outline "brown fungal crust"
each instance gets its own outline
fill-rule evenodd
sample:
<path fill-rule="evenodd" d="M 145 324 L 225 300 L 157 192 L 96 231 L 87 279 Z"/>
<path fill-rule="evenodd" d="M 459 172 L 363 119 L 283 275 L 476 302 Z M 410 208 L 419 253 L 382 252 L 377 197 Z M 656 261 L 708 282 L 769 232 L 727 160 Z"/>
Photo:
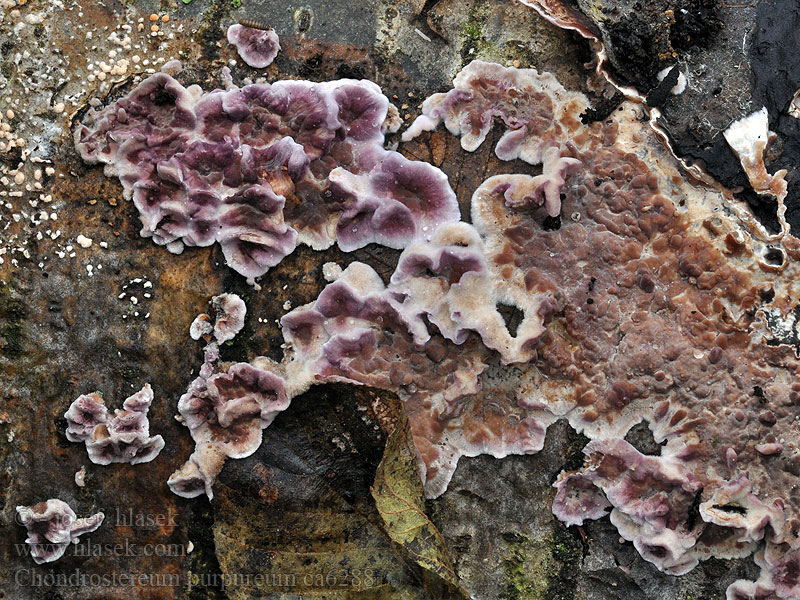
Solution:
<path fill-rule="evenodd" d="M 760 292 L 776 284 L 757 260 L 765 247 L 725 209 L 721 195 L 687 185 L 656 140 L 642 134 L 640 110 L 628 105 L 612 119 L 587 127 L 571 126 L 568 137 L 548 139 L 583 166 L 568 172 L 561 197 L 561 228 L 543 228 L 545 211 L 509 207 L 503 196 L 502 175 L 486 181 L 472 197 L 472 220 L 486 247 L 487 260 L 497 285 L 554 298 L 554 316 L 530 363 L 514 369 L 487 369 L 479 376 L 480 392 L 463 400 L 457 418 L 435 418 L 441 437 L 427 425 L 433 415 L 412 411 L 412 428 L 426 430 L 424 448 L 441 448 L 442 440 L 453 440 L 450 460 L 479 451 L 498 455 L 513 425 L 528 417 L 544 429 L 555 416 L 566 414 L 573 426 L 606 445 L 592 447 L 587 474 L 612 457 L 627 476 L 566 474 L 557 482 L 556 514 L 571 523 L 598 517 L 613 507 L 612 521 L 646 558 L 667 572 L 684 573 L 704 557 L 746 555 L 763 539 L 772 549 L 798 547 L 800 498 L 796 485 L 800 458 L 795 433 L 800 384 L 795 383 L 799 363 L 788 347 L 766 347 Z M 495 67 L 488 78 L 476 78 L 451 107 L 441 95 L 434 103 L 446 112 L 433 115 L 445 122 L 480 121 L 475 115 L 500 105 L 492 99 L 499 78 Z M 644 460 L 634 448 L 616 456 L 626 431 L 644 419 L 664 446 L 661 457 Z M 747 473 L 745 518 L 722 520 L 713 500 L 740 480 Z M 793 287 L 781 287 L 772 299 L 773 308 L 784 315 L 797 300 Z M 448 459 L 420 451 L 423 462 L 437 464 Z M 689 510 L 698 495 L 704 509 L 696 520 Z M 428 473 L 428 493 L 438 493 L 442 484 Z M 539 408 L 539 414 L 519 415 L 521 405 Z M 483 450 L 477 450 L 475 431 L 483 433 Z M 526 116 L 515 107 L 514 120 L 525 122 Z M 787 255 L 797 243 L 786 236 Z M 454 133 L 475 133 L 462 127 Z"/>
<path fill-rule="evenodd" d="M 658 442 L 666 441 L 660 460 L 676 471 L 678 498 L 668 491 L 635 508 L 633 500 L 654 486 L 626 482 L 610 501 L 614 509 L 611 517 L 624 537 L 633 541 L 643 556 L 665 570 L 679 574 L 693 567 L 699 557 L 751 552 L 753 543 L 762 539 L 798 548 L 800 497 L 796 486 L 800 453 L 797 442 L 798 360 L 787 348 L 768 348 L 762 341 L 765 329 L 759 313 L 760 294 L 769 279 L 748 251 L 734 252 L 726 239 L 743 239 L 736 223 L 724 217 L 720 205 L 692 204 L 700 198 L 681 198 L 687 189 L 666 183 L 661 160 L 645 162 L 625 134 L 621 139 L 617 121 L 608 121 L 573 139 L 575 156 L 585 166 L 569 175 L 562 191 L 562 210 L 579 218 L 564 219 L 559 230 L 545 230 L 531 213 L 510 211 L 489 181 L 473 196 L 473 222 L 484 238 L 490 263 L 503 281 L 514 282 L 532 294 L 550 292 L 557 301 L 558 317 L 539 345 L 536 365 L 547 378 L 560 380 L 574 392 L 570 423 L 593 439 L 620 439 L 632 425 L 646 418 Z M 747 508 L 745 523 L 721 523 L 712 519 L 691 525 L 686 512 L 696 490 L 704 501 L 745 474 L 749 477 L 748 491 L 763 509 Z M 565 474 L 559 481 L 555 510 L 560 517 L 582 521 L 581 513 L 564 503 L 564 494 L 586 488 L 584 481 Z M 785 287 L 772 303 L 796 303 L 796 291 Z M 674 537 L 660 546 L 652 540 L 667 534 Z M 753 524 L 764 517 L 769 522 L 765 532 Z M 631 127 L 624 115 L 621 127 Z"/>
<path fill-rule="evenodd" d="M 480 63 L 458 78 L 459 94 L 441 94 L 428 104 L 414 134 L 444 122 L 474 147 L 495 117 L 506 125 L 516 149 L 524 149 L 531 162 L 549 147 L 581 164 L 565 172 L 560 189 L 560 227 L 547 226 L 547 207 L 506 202 L 508 174 L 491 177 L 472 197 L 472 226 L 448 224 L 448 235 L 435 234 L 431 240 L 451 239 L 458 252 L 430 241 L 406 248 L 388 287 L 369 266 L 356 262 L 335 276 L 316 301 L 290 312 L 282 321 L 288 352 L 282 364 L 258 357 L 251 365 L 278 374 L 285 380 L 287 401 L 314 383 L 340 381 L 391 389 L 405 402 L 428 495 L 442 494 L 460 456 L 536 453 L 541 449 L 546 427 L 562 416 L 591 439 L 584 468 L 558 477 L 554 513 L 573 525 L 611 512 L 611 521 L 647 560 L 673 575 L 688 572 L 703 558 L 743 556 L 766 543 L 758 559 L 765 572 L 757 583 L 739 582 L 728 591 L 729 598 L 748 597 L 751 589 L 781 598 L 798 598 L 797 564 L 800 545 L 800 449 L 796 430 L 800 411 L 799 362 L 791 345 L 765 342 L 781 337 L 768 330 L 797 305 L 798 241 L 789 235 L 766 242 L 729 210 L 721 192 L 687 184 L 671 155 L 645 126 L 641 108 L 626 104 L 605 122 L 582 125 L 577 116 L 586 104 L 549 77 Z M 478 313 L 490 315 L 502 298 L 535 299 L 540 330 L 521 354 L 489 343 L 491 330 L 464 326 Z M 512 117 L 502 111 L 511 104 L 498 101 L 503 91 L 516 98 L 531 81 L 560 106 L 559 118 L 569 125 L 549 127 L 546 142 L 525 123 L 535 122 L 540 108 L 514 104 Z M 645 420 L 662 447 L 660 456 L 645 456 L 622 439 L 631 427 Z M 469 317 L 458 307 L 457 285 L 487 276 L 500 296 L 475 294 Z M 781 250 L 780 279 L 760 261 L 766 252 Z M 445 250 L 459 266 L 441 269 Z M 512 137 L 516 130 L 532 137 Z"/>

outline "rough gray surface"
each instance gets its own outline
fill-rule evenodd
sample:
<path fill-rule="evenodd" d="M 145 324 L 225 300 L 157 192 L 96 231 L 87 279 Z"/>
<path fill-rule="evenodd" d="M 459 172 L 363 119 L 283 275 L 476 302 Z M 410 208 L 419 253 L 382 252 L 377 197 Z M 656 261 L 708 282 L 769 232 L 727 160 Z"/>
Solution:
<path fill-rule="evenodd" d="M 630 543 L 623 541 L 607 517 L 578 527 L 565 528 L 551 513 L 553 494 L 550 485 L 560 471 L 581 463 L 580 449 L 585 441 L 562 422 L 549 428 L 543 452 L 535 456 L 511 457 L 499 460 L 484 456 L 462 460 L 446 493 L 430 504 L 431 514 L 457 555 L 457 571 L 475 598 L 506 600 L 527 598 L 593 600 L 631 600 L 722 599 L 728 585 L 740 578 L 757 579 L 758 570 L 751 560 L 707 560 L 686 576 L 676 577 L 661 573 L 639 555 Z"/>

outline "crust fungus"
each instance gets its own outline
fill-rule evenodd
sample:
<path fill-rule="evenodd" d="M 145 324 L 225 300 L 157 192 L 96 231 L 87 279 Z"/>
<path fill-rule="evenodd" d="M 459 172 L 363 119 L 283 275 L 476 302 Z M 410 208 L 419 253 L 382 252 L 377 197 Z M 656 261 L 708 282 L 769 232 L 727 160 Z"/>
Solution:
<path fill-rule="evenodd" d="M 498 352 L 505 363 L 522 362 L 532 357 L 535 345 L 544 333 L 555 301 L 547 294 L 521 294 L 492 277 L 488 267 L 481 238 L 472 226 L 462 223 L 444 225 L 438 229 L 430 242 L 419 242 L 408 247 L 401 256 L 388 288 L 399 304 L 399 312 L 409 324 L 415 343 L 423 345 L 432 338 L 426 321 L 434 326 L 442 337 L 456 344 L 463 344 L 474 331 L 486 347 Z M 523 314 L 512 335 L 498 308 L 502 305 L 514 307 Z"/>
<path fill-rule="evenodd" d="M 159 435 L 150 437 L 147 414 L 153 399 L 153 391 L 148 383 L 141 390 L 124 401 L 122 409 L 116 409 L 112 417 L 109 412 L 100 393 L 85 394 L 76 399 L 65 414 L 68 426 L 66 432 L 67 438 L 73 442 L 84 442 L 90 459 L 95 464 L 127 463 L 134 464 L 148 462 L 154 459 L 164 447 L 164 439 Z"/>
<path fill-rule="evenodd" d="M 90 110 L 74 132 L 76 148 L 87 163 L 105 163 L 105 174 L 121 179 L 124 196 L 134 202 L 143 225 L 140 234 L 178 254 L 187 246 L 207 246 L 219 242 L 229 266 L 247 277 L 261 276 L 302 242 L 318 250 L 332 246 L 338 233 L 341 247 L 350 251 L 375 241 L 398 249 L 417 239 L 427 239 L 439 223 L 460 220 L 456 197 L 442 172 L 428 163 L 412 161 L 383 148 L 384 135 L 397 116 L 378 86 L 368 81 L 343 80 L 320 83 L 289 81 L 250 85 L 203 93 L 197 85 L 185 88 L 165 72 L 147 78 L 123 98 L 104 108 Z"/>
<path fill-rule="evenodd" d="M 774 140 L 775 134 L 769 131 L 768 113 L 766 107 L 757 111 L 732 123 L 723 133 L 726 141 L 739 159 L 751 185 L 758 194 L 771 196 L 775 198 L 778 204 L 778 217 L 782 225 L 786 227 L 784 216 L 786 209 L 784 203 L 787 193 L 786 169 L 782 169 L 772 174 L 768 173 L 765 163 L 765 152 L 769 143 Z"/>
<path fill-rule="evenodd" d="M 190 334 L 195 339 L 205 338 L 208 343 L 205 349 L 205 360 L 198 376 L 179 400 L 178 408 L 182 421 L 188 428 L 198 447 L 187 463 L 170 477 L 168 484 L 177 495 L 192 497 L 205 493 L 211 498 L 213 482 L 220 471 L 226 457 L 243 458 L 255 452 L 261 443 L 261 433 L 281 411 L 288 407 L 289 401 L 284 381 L 280 375 L 247 363 L 220 365 L 218 361 L 218 345 L 234 338 L 244 325 L 246 307 L 241 298 L 234 294 L 221 294 L 210 301 L 217 315 L 212 326 L 208 315 L 200 314 L 191 325 Z"/>
<path fill-rule="evenodd" d="M 738 580 L 727 589 L 726 600 L 790 600 L 800 596 L 800 554 L 797 549 L 787 544 L 776 545 L 768 542 L 764 548 L 755 554 L 755 562 L 761 569 L 761 574 L 757 581 Z"/>
<path fill-rule="evenodd" d="M 78 519 L 75 513 L 68 504 L 59 499 L 50 499 L 33 506 L 16 506 L 19 523 L 26 527 L 28 535 L 25 541 L 29 544 L 31 551 L 31 556 L 36 564 L 52 562 L 63 556 L 70 543 L 77 544 L 81 535 L 95 531 L 102 523 L 105 515 L 101 512 L 89 517 Z"/>
<path fill-rule="evenodd" d="M 227 39 L 229 43 L 235 46 L 239 55 L 249 67 L 260 69 L 268 67 L 273 62 L 280 50 L 279 38 L 272 28 L 264 29 L 260 27 L 253 27 L 238 23 L 230 26 L 227 30 Z"/>
<path fill-rule="evenodd" d="M 168 486 L 175 494 L 187 498 L 196 497 L 205 493 L 209 499 L 213 498 L 212 486 L 223 466 L 226 457 L 221 449 L 213 445 L 206 444 L 198 446 L 186 462 L 168 478 Z"/>
<path fill-rule="evenodd" d="M 470 225 L 432 218 L 426 235 L 396 238 L 405 249 L 387 286 L 370 266 L 355 262 L 342 271 L 327 266 L 330 281 L 316 300 L 282 317 L 287 352 L 281 364 L 259 356 L 248 365 L 216 365 L 216 354 L 207 348 L 207 365 L 182 400 L 182 412 L 199 449 L 170 483 L 178 493 L 206 494 L 225 457 L 250 453 L 259 442 L 262 428 L 297 395 L 317 382 L 346 382 L 392 390 L 405 404 L 427 494 L 433 497 L 444 491 L 460 456 L 524 454 L 541 451 L 547 427 L 561 417 L 590 438 L 585 467 L 558 477 L 554 512 L 571 525 L 606 515 L 643 557 L 668 573 L 685 573 L 704 558 L 745 556 L 763 544 L 761 580 L 732 586 L 728 598 L 766 588 L 778 599 L 796 597 L 800 525 L 800 446 L 794 433 L 800 405 L 799 365 L 792 346 L 770 344 L 760 290 L 772 289 L 771 306 L 786 315 L 797 302 L 796 293 L 759 265 L 767 245 L 757 232 L 726 209 L 726 197 L 717 190 L 687 184 L 657 137 L 642 130 L 642 108 L 627 103 L 605 121 L 584 126 L 578 117 L 588 104 L 582 95 L 564 90 L 552 76 L 475 61 L 456 77 L 454 90 L 429 98 L 405 139 L 444 122 L 469 151 L 481 144 L 496 119 L 507 129 L 496 149 L 499 157 L 544 164 L 541 178 L 515 175 L 491 177 L 473 193 Z M 395 228 L 394 201 L 412 196 L 387 184 L 378 165 L 382 153 L 373 147 L 328 180 L 338 201 L 362 207 L 358 226 L 370 232 L 385 222 L 376 198 Z M 662 448 L 658 456 L 644 456 L 622 438 L 644 420 Z M 768 240 L 788 258 L 780 268 L 796 274 L 797 244 L 787 237 Z M 543 227 L 541 205 L 548 214 L 571 214 L 556 227 Z M 299 144 L 305 135 L 318 140 L 325 128 L 293 138 Z M 445 203 L 430 201 L 429 218 Z M 237 129 L 244 142 L 249 125 Z M 208 337 L 213 327 L 198 323 Z"/>
<path fill-rule="evenodd" d="M 561 156 L 558 149 L 550 146 L 542 155 L 543 173 L 533 177 L 526 175 L 515 174 L 494 176 L 493 180 L 498 186 L 492 191 L 503 192 L 507 206 L 515 208 L 532 208 L 544 205 L 548 215 L 553 218 L 559 216 L 561 209 L 560 193 L 565 181 L 566 172 L 572 166 L 581 164 L 578 159 Z"/>
<path fill-rule="evenodd" d="M 580 136 L 583 129 L 579 117 L 588 104 L 582 95 L 568 91 L 550 74 L 538 72 L 532 69 L 515 69 L 477 60 L 467 65 L 455 78 L 453 91 L 435 94 L 423 102 L 422 113 L 402 136 L 405 142 L 425 131 L 433 130 L 441 121 L 453 135 L 461 136 L 461 146 L 470 153 L 482 145 L 496 118 L 502 122 L 506 131 L 495 147 L 495 154 L 502 160 L 520 159 L 534 165 L 543 163 L 543 174 L 535 177 L 521 175 L 497 176 L 496 184 L 503 189 L 508 206 L 538 206 L 544 204 L 549 215 L 554 217 L 560 214 L 560 191 L 567 168 L 581 162 L 572 156 L 562 157 L 570 142 L 570 136 Z"/>
<path fill-rule="evenodd" d="M 395 152 L 387 152 L 368 173 L 356 175 L 339 166 L 330 173 L 329 178 L 334 190 L 343 198 L 351 197 L 355 200 L 346 208 L 337 225 L 337 238 L 340 248 L 345 251 L 351 251 L 373 242 L 393 248 L 403 248 L 413 241 L 428 238 L 441 223 L 460 221 L 460 214 L 454 195 L 447 182 L 447 176 L 427 163 L 409 160 Z"/>

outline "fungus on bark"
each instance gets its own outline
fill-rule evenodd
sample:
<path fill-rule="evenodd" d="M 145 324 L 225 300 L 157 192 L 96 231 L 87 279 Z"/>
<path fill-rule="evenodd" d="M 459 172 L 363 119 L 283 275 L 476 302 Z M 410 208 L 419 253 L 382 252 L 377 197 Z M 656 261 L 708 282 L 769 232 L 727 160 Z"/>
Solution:
<path fill-rule="evenodd" d="M 89 517 L 78 519 L 75 513 L 66 502 L 59 499 L 50 499 L 32 506 L 17 506 L 16 510 L 20 524 L 26 527 L 28 534 L 26 541 L 30 547 L 31 556 L 36 564 L 52 562 L 63 556 L 70 544 L 77 544 L 81 535 L 95 531 L 103 523 L 104 515 L 101 511 Z"/>
<path fill-rule="evenodd" d="M 455 79 L 455 90 L 430 98 L 406 138 L 444 122 L 468 150 L 482 143 L 496 118 L 507 130 L 496 150 L 500 158 L 540 163 L 566 217 L 559 228 L 543 227 L 540 203 L 548 194 L 511 174 L 490 178 L 473 193 L 470 225 L 445 222 L 419 239 L 408 240 L 388 286 L 369 265 L 354 262 L 345 269 L 325 268 L 330 282 L 315 301 L 290 311 L 281 321 L 287 352 L 280 364 L 259 356 L 249 364 L 256 373 L 243 377 L 243 364 L 214 366 L 214 354 L 186 404 L 217 409 L 213 376 L 246 391 L 233 404 L 250 407 L 246 431 L 260 434 L 263 419 L 258 372 L 275 377 L 266 402 L 270 415 L 315 383 L 346 382 L 394 391 L 405 404 L 427 495 L 443 493 L 460 456 L 524 454 L 541 451 L 547 427 L 561 417 L 590 438 L 585 467 L 559 476 L 554 512 L 570 524 L 611 514 L 612 523 L 643 557 L 668 573 L 685 573 L 703 558 L 745 556 L 764 544 L 760 582 L 735 584 L 729 591 L 772 588 L 777 598 L 791 598 L 800 527 L 800 495 L 796 494 L 800 449 L 794 431 L 800 405 L 800 365 L 791 346 L 770 344 L 759 292 L 771 288 L 773 309 L 787 314 L 798 301 L 792 288 L 774 277 L 774 270 L 796 275 L 800 250 L 792 237 L 769 239 L 787 259 L 769 268 L 759 260 L 768 247 L 757 231 L 730 212 L 723 193 L 687 184 L 656 136 L 642 130 L 642 109 L 627 103 L 602 123 L 582 124 L 579 117 L 587 105 L 584 96 L 564 90 L 550 75 L 475 62 Z M 210 474 L 232 452 L 224 437 L 200 417 L 197 452 L 215 449 L 214 460 L 191 459 L 182 476 L 195 493 L 209 491 Z M 374 180 L 377 151 L 373 148 L 359 184 L 335 174 L 337 196 L 387 197 Z M 628 430 L 645 420 L 662 452 L 657 456 L 645 456 L 623 440 Z M 499 306 L 514 305 L 523 316 L 515 328 L 505 324 Z M 366 201 L 363 222 L 371 224 L 380 212 Z M 196 414 L 187 411 L 191 428 Z"/>
<path fill-rule="evenodd" d="M 73 442 L 84 442 L 90 459 L 95 464 L 127 463 L 134 464 L 152 461 L 164 447 L 164 439 L 159 435 L 150 437 L 147 414 L 153 399 L 153 391 L 148 383 L 141 390 L 124 401 L 122 409 L 116 409 L 113 416 L 109 413 L 102 396 L 98 393 L 82 395 L 75 400 L 65 414 L 67 424 L 66 437 Z"/>
<path fill-rule="evenodd" d="M 259 69 L 268 67 L 273 62 L 280 50 L 279 37 L 272 28 L 264 29 L 237 23 L 228 27 L 226 35 L 228 42 L 236 47 L 239 55 L 248 66 Z"/>
<path fill-rule="evenodd" d="M 280 81 L 270 84 L 254 84 L 203 93 L 197 85 L 185 88 L 167 73 L 158 73 L 141 82 L 128 95 L 103 108 L 91 109 L 74 131 L 75 145 L 85 162 L 106 164 L 105 174 L 119 177 L 125 198 L 133 200 L 143 225 L 140 234 L 178 254 L 187 246 L 203 247 L 219 242 L 229 267 L 250 278 L 262 275 L 302 243 L 319 250 L 332 246 L 338 233 L 341 247 L 348 251 L 376 242 L 400 249 L 415 239 L 427 239 L 439 223 L 459 220 L 458 204 L 444 173 L 425 162 L 412 161 L 383 148 L 385 132 L 395 126 L 396 115 L 380 88 L 370 81 L 341 80 L 328 82 Z"/>
<path fill-rule="evenodd" d="M 188 427 L 196 445 L 196 450 L 187 462 L 169 478 L 169 486 L 178 495 L 192 497 L 205 493 L 212 498 L 212 485 L 227 457 L 242 458 L 251 455 L 260 446 L 262 430 L 270 424 L 277 414 L 288 407 L 289 400 L 282 377 L 266 368 L 261 368 L 247 363 L 219 364 L 219 344 L 232 340 L 244 325 L 247 307 L 240 297 L 234 294 L 222 294 L 211 299 L 216 315 L 213 325 L 206 314 L 199 315 L 191 325 L 190 334 L 193 339 L 206 339 L 205 360 L 199 374 L 179 400 L 178 407 L 181 421 Z"/>

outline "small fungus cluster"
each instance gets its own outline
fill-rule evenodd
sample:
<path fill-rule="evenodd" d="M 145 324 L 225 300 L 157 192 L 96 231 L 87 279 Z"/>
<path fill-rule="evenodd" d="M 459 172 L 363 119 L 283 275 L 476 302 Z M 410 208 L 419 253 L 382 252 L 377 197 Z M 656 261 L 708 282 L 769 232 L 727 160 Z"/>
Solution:
<path fill-rule="evenodd" d="M 127 463 L 134 464 L 149 462 L 159 454 L 165 444 L 161 435 L 150 437 L 147 414 L 153 399 L 153 391 L 148 383 L 141 390 L 124 401 L 122 409 L 116 409 L 112 417 L 109 412 L 100 393 L 83 394 L 75 400 L 65 414 L 68 426 L 66 432 L 67 438 L 73 442 L 84 442 L 90 459 L 95 464 Z"/>
<path fill-rule="evenodd" d="M 507 176 L 497 182 L 503 189 L 507 206 L 532 207 L 544 205 L 550 217 L 559 216 L 561 207 L 560 192 L 567 169 L 581 162 L 574 156 L 563 156 L 570 136 L 581 129 L 579 106 L 586 107 L 586 99 L 580 94 L 565 90 L 550 73 L 540 74 L 530 69 L 509 69 L 493 63 L 473 61 L 455 77 L 453 91 L 434 94 L 423 102 L 422 113 L 404 133 L 402 139 L 407 142 L 425 131 L 430 131 L 443 122 L 451 133 L 461 137 L 461 146 L 470 153 L 482 144 L 497 118 L 507 129 L 495 147 L 496 155 L 502 160 L 520 159 L 533 165 L 543 164 L 543 174 L 535 177 L 523 175 Z M 482 81 L 487 79 L 504 84 L 475 92 Z"/>
<path fill-rule="evenodd" d="M 26 527 L 28 535 L 25 541 L 29 544 L 31 551 L 31 556 L 36 564 L 52 562 L 62 557 L 71 543 L 78 543 L 79 536 L 98 530 L 104 519 L 104 514 L 100 512 L 89 517 L 78 519 L 75 513 L 66 502 L 58 499 L 51 499 L 32 506 L 16 506 L 19 523 Z"/>
<path fill-rule="evenodd" d="M 259 69 L 268 67 L 274 60 L 280 50 L 279 36 L 271 29 L 264 29 L 260 27 L 253 27 L 238 23 L 230 26 L 227 30 L 227 41 L 236 47 L 239 55 L 248 66 Z"/>
<path fill-rule="evenodd" d="M 244 325 L 246 307 L 241 298 L 234 294 L 223 294 L 212 299 L 215 316 L 213 324 L 208 314 L 201 314 L 193 321 L 190 332 L 192 338 L 206 340 L 205 360 L 199 374 L 177 404 L 181 420 L 189 429 L 197 447 L 187 463 L 170 477 L 168 483 L 173 492 L 184 497 L 194 497 L 204 493 L 210 498 L 214 496 L 211 487 L 226 458 L 241 458 L 251 455 L 261 445 L 261 431 L 269 425 L 278 413 L 286 409 L 289 402 L 283 379 L 276 373 L 245 363 L 236 363 L 223 370 L 218 367 L 219 344 L 234 338 Z"/>

